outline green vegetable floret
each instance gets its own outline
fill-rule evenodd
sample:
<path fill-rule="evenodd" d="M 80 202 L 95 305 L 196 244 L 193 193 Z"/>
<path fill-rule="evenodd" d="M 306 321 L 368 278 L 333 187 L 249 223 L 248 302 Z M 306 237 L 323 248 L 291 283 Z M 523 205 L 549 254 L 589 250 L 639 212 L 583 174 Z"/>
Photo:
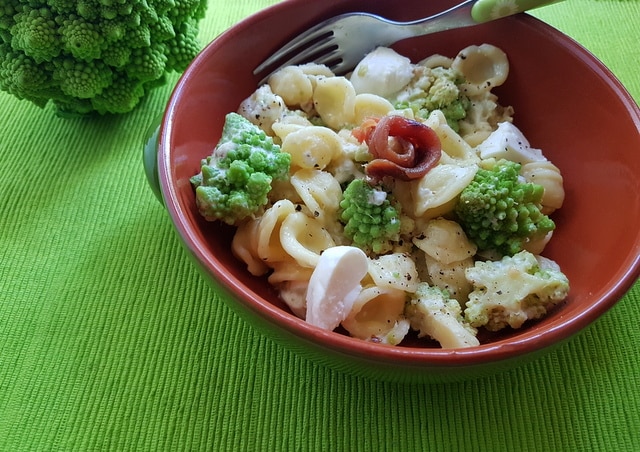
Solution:
<path fill-rule="evenodd" d="M 150 89 L 164 84 L 168 73 L 183 71 L 201 48 L 197 37 L 199 20 L 204 17 L 207 6 L 207 0 L 2 0 L 0 8 L 0 90 L 43 107 L 51 101 L 60 116 L 75 116 L 96 112 L 101 114 L 112 113 L 119 114 L 131 111 Z"/>
<path fill-rule="evenodd" d="M 442 111 L 450 127 L 457 132 L 459 131 L 459 121 L 465 118 L 471 103 L 469 99 L 460 89 L 460 85 L 464 83 L 464 79 L 458 72 L 451 68 L 436 67 L 434 68 L 425 68 L 419 77 L 413 81 L 411 86 L 402 91 L 409 94 L 407 98 L 399 99 L 395 102 L 395 107 L 399 109 L 410 108 L 417 118 L 427 119 L 432 112 L 436 110 Z"/>
<path fill-rule="evenodd" d="M 479 169 L 472 181 L 461 193 L 455 209 L 461 225 L 471 240 L 478 246 L 479 250 L 492 250 L 504 255 L 513 255 L 524 249 L 526 244 L 532 241 L 544 238 L 547 234 L 555 229 L 555 224 L 549 217 L 541 213 L 540 204 L 544 191 L 543 186 L 524 182 L 519 179 L 520 164 L 506 160 L 498 160 L 493 167 Z"/>
<path fill-rule="evenodd" d="M 438 341 L 442 348 L 457 348 L 470 347 L 480 345 L 477 336 L 477 329 L 470 325 L 463 315 L 460 303 L 450 297 L 447 291 L 434 286 L 429 286 L 426 282 L 421 282 L 405 307 L 405 315 L 409 320 L 412 329 L 418 331 L 419 337 L 430 337 Z"/>
<path fill-rule="evenodd" d="M 371 185 L 365 179 L 353 179 L 343 192 L 343 197 L 340 203 L 340 219 L 345 226 L 344 233 L 352 241 L 354 245 L 369 253 L 382 254 L 391 251 L 394 242 L 399 240 L 401 225 L 400 212 L 392 203 L 386 192 Z"/>
<path fill-rule="evenodd" d="M 197 206 L 202 216 L 209 221 L 219 220 L 231 225 L 236 225 L 244 219 L 258 213 L 268 202 L 267 196 L 271 189 L 273 180 L 285 180 L 289 177 L 290 155 L 281 151 L 279 146 L 258 127 L 242 116 L 236 113 L 229 113 L 226 117 L 221 138 L 211 155 L 202 161 L 201 172 L 190 179 L 195 188 Z"/>
<path fill-rule="evenodd" d="M 476 262 L 474 266 L 466 269 L 466 277 L 473 285 L 473 290 L 470 294 L 464 312 L 465 318 L 473 327 L 484 327 L 488 330 L 495 331 L 508 327 L 519 328 L 526 320 L 542 318 L 553 307 L 565 299 L 569 291 L 569 281 L 554 261 L 540 256 L 535 256 L 527 251 L 522 251 L 513 256 L 506 256 L 498 261 Z"/>

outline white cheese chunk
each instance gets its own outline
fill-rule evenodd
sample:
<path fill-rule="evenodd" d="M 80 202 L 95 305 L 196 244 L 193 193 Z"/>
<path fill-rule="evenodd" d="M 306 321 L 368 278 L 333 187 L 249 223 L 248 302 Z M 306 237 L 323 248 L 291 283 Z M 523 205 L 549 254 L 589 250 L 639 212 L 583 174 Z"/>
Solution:
<path fill-rule="evenodd" d="M 365 93 L 374 94 L 379 96 L 386 97 L 400 90 L 406 86 L 413 77 L 413 67 L 410 60 L 391 49 L 386 47 L 378 47 L 364 57 L 356 67 L 351 75 L 350 80 L 357 94 Z"/>
<path fill-rule="evenodd" d="M 498 125 L 498 129 L 491 133 L 487 139 L 478 145 L 477 149 L 481 158 L 486 159 L 492 158 L 499 159 L 507 159 L 522 164 L 537 161 L 547 161 L 540 149 L 532 148 L 524 135 L 516 126 L 509 122 L 503 122 Z"/>
<path fill-rule="evenodd" d="M 336 328 L 349 314 L 354 303 L 362 288 L 360 282 L 366 274 L 368 269 L 368 260 L 366 254 L 358 248 L 349 246 L 338 246 L 327 249 L 322 253 L 310 278 L 306 296 L 306 321 L 311 324 L 330 331 Z"/>

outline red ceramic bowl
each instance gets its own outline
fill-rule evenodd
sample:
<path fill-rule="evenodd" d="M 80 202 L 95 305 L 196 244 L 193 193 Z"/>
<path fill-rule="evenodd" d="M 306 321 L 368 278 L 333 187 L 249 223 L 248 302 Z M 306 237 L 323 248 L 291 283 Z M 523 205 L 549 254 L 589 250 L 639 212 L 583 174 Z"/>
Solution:
<path fill-rule="evenodd" d="M 189 178 L 199 171 L 200 160 L 209 154 L 219 138 L 225 113 L 232 111 L 257 87 L 258 79 L 252 75 L 253 68 L 288 39 L 322 19 L 348 11 L 369 11 L 397 20 L 409 20 L 433 14 L 452 6 L 457 0 L 404 0 L 399 8 L 397 1 L 333 0 L 316 1 L 288 0 L 270 7 L 237 24 L 208 45 L 184 73 L 173 92 L 160 127 L 157 150 L 157 188 L 179 236 L 203 275 L 236 312 L 267 336 L 310 359 L 352 373 L 385 380 L 430 382 L 474 377 L 507 369 L 545 353 L 585 328 L 615 304 L 636 281 L 640 273 L 640 108 L 605 66 L 573 40 L 531 16 L 520 15 L 475 27 L 412 39 L 395 46 L 399 52 L 415 59 L 436 53 L 452 56 L 469 44 L 491 43 L 505 50 L 510 60 L 510 76 L 498 92 L 503 103 L 515 106 L 515 123 L 564 173 L 566 195 L 564 207 L 554 215 L 557 231 L 545 254 L 559 263 L 572 282 L 569 300 L 543 320 L 515 331 L 502 333 L 479 347 L 459 350 L 445 350 L 412 344 L 394 347 L 365 342 L 337 333 L 320 330 L 292 315 L 263 278 L 252 277 L 230 252 L 232 229 L 204 221 L 198 214 Z"/>

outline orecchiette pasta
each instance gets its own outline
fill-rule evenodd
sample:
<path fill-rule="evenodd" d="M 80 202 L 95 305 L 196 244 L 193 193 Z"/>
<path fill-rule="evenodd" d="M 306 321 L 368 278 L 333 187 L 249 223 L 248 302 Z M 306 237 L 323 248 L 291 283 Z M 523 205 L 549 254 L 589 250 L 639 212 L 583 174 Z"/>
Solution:
<path fill-rule="evenodd" d="M 334 76 L 333 72 L 325 65 L 311 62 L 309 63 L 298 65 L 304 74 L 311 76 L 312 83 L 318 78 L 325 77 L 332 77 Z"/>
<path fill-rule="evenodd" d="M 291 259 L 290 255 L 284 250 L 280 237 L 280 231 L 284 220 L 296 211 L 293 203 L 286 199 L 278 201 L 264 213 L 257 223 L 257 227 L 253 227 L 251 232 L 255 235 L 247 239 L 249 243 L 255 242 L 255 253 L 263 263 L 272 265 L 276 262 L 283 262 Z"/>
<path fill-rule="evenodd" d="M 254 219 L 243 224 L 238 227 L 234 235 L 231 248 L 233 254 L 247 265 L 247 269 L 252 275 L 259 276 L 266 274 L 270 269 L 259 257 L 257 251 L 257 242 L 256 244 L 257 233 L 260 223 L 260 219 Z"/>
<path fill-rule="evenodd" d="M 424 256 L 426 268 L 428 273 L 428 282 L 432 285 L 447 291 L 450 296 L 463 304 L 466 300 L 468 295 L 472 289 L 472 285 L 466 277 L 465 270 L 474 266 L 474 261 L 473 256 L 463 260 L 449 263 L 448 264 L 433 258 L 426 254 Z"/>
<path fill-rule="evenodd" d="M 401 290 L 410 293 L 414 292 L 418 283 L 417 271 L 414 262 L 409 255 L 402 253 L 393 253 L 386 255 L 380 256 L 376 259 L 372 259 L 369 266 L 369 275 L 377 286 L 383 288 L 391 288 Z"/>
<path fill-rule="evenodd" d="M 327 126 L 333 129 L 340 129 L 346 126 L 353 125 L 355 118 L 355 106 L 356 92 L 349 80 L 343 77 L 328 77 L 318 79 L 313 96 L 313 100 L 315 109 L 322 120 Z"/>
<path fill-rule="evenodd" d="M 329 173 L 325 171 L 310 169 L 297 170 L 291 177 L 291 182 L 310 214 L 320 222 L 325 228 L 330 229 L 337 220 L 337 214 L 342 193 L 340 185 L 336 179 Z"/>
<path fill-rule="evenodd" d="M 465 269 L 474 265 L 473 259 L 477 251 L 477 246 L 469 240 L 463 230 L 457 222 L 440 218 L 428 221 L 419 236 L 413 239 L 414 244 L 423 251 L 429 280 L 431 284 L 447 291 L 454 298 L 462 302 L 471 290 L 471 283 L 465 278 Z"/>
<path fill-rule="evenodd" d="M 341 141 L 336 132 L 326 127 L 302 127 L 286 135 L 283 140 L 282 145 L 282 150 L 291 155 L 291 161 L 292 167 L 306 168 L 323 169 L 330 163 L 333 158 L 341 155 Z"/>
<path fill-rule="evenodd" d="M 481 46 L 472 45 L 460 51 L 453 61 L 451 67 L 461 73 L 466 81 L 463 89 L 465 93 L 470 96 L 474 96 L 481 95 L 502 84 L 506 81 L 509 70 L 509 64 L 507 56 L 502 50 L 492 45 L 486 44 L 479 45 Z"/>
<path fill-rule="evenodd" d="M 465 165 L 478 162 L 479 158 L 472 146 L 468 143 L 456 132 L 449 126 L 443 113 L 439 110 L 434 110 L 425 121 L 425 124 L 432 128 L 439 137 L 442 147 L 444 162 L 451 162 L 450 158 L 459 164 Z"/>
<path fill-rule="evenodd" d="M 475 164 L 463 166 L 440 163 L 422 178 L 415 182 L 408 182 L 398 183 L 404 193 L 408 195 L 408 200 L 404 197 L 400 199 L 404 206 L 406 202 L 410 203 L 405 207 L 406 211 L 415 217 L 428 218 L 433 218 L 444 215 L 452 210 L 455 204 L 456 198 L 472 180 L 479 167 Z"/>
<path fill-rule="evenodd" d="M 436 260 L 445 264 L 449 264 L 471 258 L 477 253 L 477 246 L 468 239 L 463 229 L 457 222 L 441 218 L 429 221 L 418 236 L 413 239 L 414 244 L 429 256 Z"/>
<path fill-rule="evenodd" d="M 542 207 L 542 212 L 547 215 L 562 207 L 565 197 L 565 193 L 563 183 L 563 178 L 558 167 L 549 161 L 545 160 L 526 163 L 522 166 L 521 175 L 528 181 L 540 185 L 544 187 L 544 193 L 541 201 Z"/>
<path fill-rule="evenodd" d="M 383 288 L 375 285 L 363 288 L 355 302 L 349 315 L 342 323 L 351 336 L 361 339 L 396 345 L 408 334 L 409 325 L 403 314 L 406 297 L 404 290 L 389 288 Z"/>
<path fill-rule="evenodd" d="M 316 266 L 321 253 L 325 250 L 336 245 L 331 236 L 318 220 L 309 217 L 301 212 L 294 212 L 285 218 L 280 228 L 280 240 L 283 248 L 300 266 L 312 268 Z"/>
<path fill-rule="evenodd" d="M 294 106 L 299 107 L 303 110 L 307 111 L 312 104 L 313 86 L 309 77 L 304 73 L 300 67 L 296 66 L 288 66 L 275 73 L 270 77 L 268 82 L 274 94 L 279 95 L 289 107 Z"/>
<path fill-rule="evenodd" d="M 273 270 L 269 275 L 268 280 L 271 284 L 278 285 L 282 283 L 288 283 L 295 282 L 307 284 L 313 271 L 313 268 L 300 266 L 295 260 L 291 259 L 280 262 L 276 262 L 271 265 Z"/>
<path fill-rule="evenodd" d="M 313 124 L 306 118 L 300 115 L 294 114 L 287 114 L 285 113 L 280 120 L 272 124 L 272 130 L 275 136 L 274 138 L 278 139 L 281 144 L 286 136 L 295 131 L 313 126 Z"/>
<path fill-rule="evenodd" d="M 435 68 L 439 67 L 446 68 L 450 68 L 453 62 L 453 58 L 448 57 L 438 54 L 434 54 L 420 61 L 418 64 L 425 67 L 430 68 Z"/>
<path fill-rule="evenodd" d="M 366 93 L 355 95 L 354 112 L 354 124 L 361 124 L 367 117 L 381 117 L 390 113 L 394 108 L 390 101 L 378 95 Z"/>

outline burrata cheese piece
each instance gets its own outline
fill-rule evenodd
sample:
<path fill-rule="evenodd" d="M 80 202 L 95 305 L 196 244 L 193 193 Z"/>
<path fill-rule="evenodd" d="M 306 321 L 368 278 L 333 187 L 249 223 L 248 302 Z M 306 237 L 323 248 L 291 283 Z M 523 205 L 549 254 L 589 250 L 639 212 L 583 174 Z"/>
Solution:
<path fill-rule="evenodd" d="M 407 85 L 413 77 L 413 66 L 410 60 L 406 57 L 399 54 L 392 49 L 387 47 L 378 47 L 363 58 L 356 67 L 351 75 L 350 80 L 357 94 L 361 94 L 366 93 L 375 94 L 382 97 L 386 97 L 399 91 Z"/>
<path fill-rule="evenodd" d="M 306 322 L 329 331 L 334 330 L 349 314 L 357 297 L 362 289 L 361 282 L 368 270 L 368 259 L 366 255 L 361 249 L 350 246 L 338 246 L 329 248 L 322 253 L 310 278 L 306 296 Z"/>
<path fill-rule="evenodd" d="M 503 122 L 498 125 L 496 130 L 491 133 L 487 139 L 478 145 L 477 149 L 481 158 L 484 159 L 494 158 L 497 160 L 504 159 L 523 164 L 536 161 L 547 161 L 540 149 L 532 148 L 529 142 L 521 131 L 516 126 L 509 122 Z"/>

